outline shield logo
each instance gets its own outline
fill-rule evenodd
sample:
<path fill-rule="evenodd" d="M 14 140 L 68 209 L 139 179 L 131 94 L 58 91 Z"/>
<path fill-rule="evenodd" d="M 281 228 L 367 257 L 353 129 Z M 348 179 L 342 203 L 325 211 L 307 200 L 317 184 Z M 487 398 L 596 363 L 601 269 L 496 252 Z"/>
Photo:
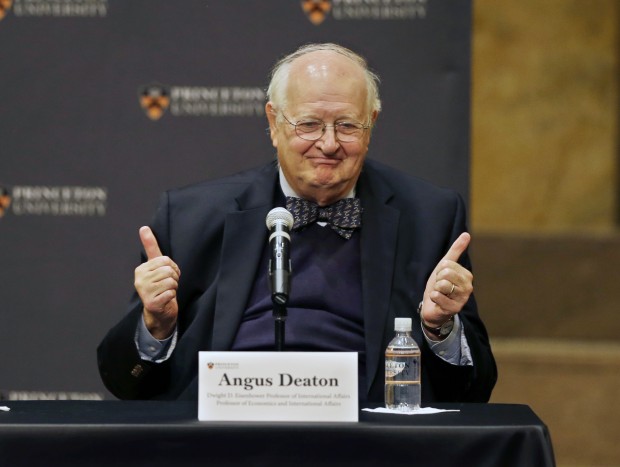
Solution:
<path fill-rule="evenodd" d="M 142 87 L 139 93 L 139 98 L 140 104 L 148 117 L 152 120 L 157 120 L 161 118 L 169 106 L 170 104 L 170 97 L 168 89 L 163 85 L 155 83 L 156 84 L 150 84 Z"/>
<path fill-rule="evenodd" d="M 6 210 L 7 210 L 11 203 L 11 197 L 9 191 L 5 187 L 1 186 L 0 187 L 0 219 L 4 215 Z"/>
<path fill-rule="evenodd" d="M 0 0 L 0 20 L 2 20 L 6 15 L 8 11 L 11 7 L 12 5 L 12 0 Z"/>
<path fill-rule="evenodd" d="M 301 3 L 302 8 L 311 22 L 315 25 L 321 24 L 324 20 L 327 14 L 331 9 L 331 0 L 302 0 Z"/>

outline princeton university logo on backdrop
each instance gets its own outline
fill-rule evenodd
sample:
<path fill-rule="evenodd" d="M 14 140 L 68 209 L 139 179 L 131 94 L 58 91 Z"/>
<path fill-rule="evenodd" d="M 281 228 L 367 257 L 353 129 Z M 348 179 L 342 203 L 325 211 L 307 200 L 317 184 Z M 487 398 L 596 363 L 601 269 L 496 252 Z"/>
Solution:
<path fill-rule="evenodd" d="M 425 18 L 430 4 L 433 0 L 300 0 L 301 8 L 312 23 L 318 27 L 328 16 L 332 19 L 338 21 L 371 20 L 389 21 L 394 20 L 409 20 Z"/>
<path fill-rule="evenodd" d="M 19 17 L 54 18 L 90 18 L 97 17 L 102 18 L 106 17 L 109 9 L 108 0 L 0 0 L 0 21 L 4 18 L 9 10 L 12 10 L 14 16 Z"/>
<path fill-rule="evenodd" d="M 74 217 L 105 217 L 107 209 L 108 188 L 104 186 L 92 186 L 78 185 L 74 186 L 30 185 L 16 185 L 9 188 L 0 184 L 0 218 L 9 214 L 13 217 L 33 216 Z"/>
<path fill-rule="evenodd" d="M 265 91 L 261 87 L 221 86 L 189 86 L 165 85 L 155 82 L 150 84 L 139 86 L 138 91 L 139 104 L 150 120 L 157 121 L 168 112 L 173 117 L 264 117 L 264 108 L 266 97 Z"/>
<path fill-rule="evenodd" d="M 12 4 L 12 0 L 0 0 L 0 20 L 2 20 L 6 15 Z"/>
<path fill-rule="evenodd" d="M 148 117 L 152 120 L 157 120 L 161 118 L 170 105 L 170 94 L 168 89 L 163 85 L 155 83 L 156 84 L 150 84 L 142 87 L 139 94 L 139 98 L 140 104 Z"/>

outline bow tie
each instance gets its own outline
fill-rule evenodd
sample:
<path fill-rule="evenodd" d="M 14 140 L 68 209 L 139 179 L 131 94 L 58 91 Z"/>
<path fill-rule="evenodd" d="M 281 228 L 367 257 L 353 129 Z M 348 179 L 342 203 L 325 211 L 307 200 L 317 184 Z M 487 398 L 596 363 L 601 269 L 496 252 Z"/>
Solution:
<path fill-rule="evenodd" d="M 353 231 L 361 226 L 361 217 L 362 209 L 360 200 L 357 198 L 346 198 L 328 206 L 322 207 L 313 202 L 301 198 L 293 197 L 286 197 L 286 208 L 294 215 L 294 222 L 293 229 L 298 229 L 318 221 L 329 223 L 331 228 L 347 240 L 351 238 Z"/>

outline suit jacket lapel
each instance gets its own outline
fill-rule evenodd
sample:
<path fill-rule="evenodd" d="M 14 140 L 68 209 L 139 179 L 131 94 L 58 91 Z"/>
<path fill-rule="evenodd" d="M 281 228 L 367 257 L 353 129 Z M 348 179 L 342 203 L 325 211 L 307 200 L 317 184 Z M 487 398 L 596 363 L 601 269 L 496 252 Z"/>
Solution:
<path fill-rule="evenodd" d="M 255 181 L 237 199 L 240 210 L 226 214 L 222 245 L 220 270 L 216 298 L 212 350 L 229 350 L 233 342 L 255 279 L 256 269 L 266 244 L 268 231 L 265 225 L 265 219 L 274 202 L 274 193 L 278 172 L 274 165 L 270 165 L 268 169 L 259 173 Z"/>
<path fill-rule="evenodd" d="M 389 186 L 376 177 L 364 170 L 360 176 L 357 188 L 358 195 L 362 201 L 363 211 L 361 235 L 361 264 L 364 326 L 366 345 L 366 375 L 369 390 L 375 377 L 384 351 L 384 337 L 386 329 L 393 277 L 394 262 L 396 250 L 398 225 L 400 214 L 398 210 L 388 205 L 388 201 L 393 195 Z"/>

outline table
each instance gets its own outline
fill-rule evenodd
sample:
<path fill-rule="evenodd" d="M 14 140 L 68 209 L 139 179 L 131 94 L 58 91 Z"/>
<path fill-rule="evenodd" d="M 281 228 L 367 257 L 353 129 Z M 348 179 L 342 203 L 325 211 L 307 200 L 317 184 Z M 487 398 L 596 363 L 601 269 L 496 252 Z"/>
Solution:
<path fill-rule="evenodd" d="M 196 402 L 125 401 L 0 401 L 12 410 L 0 413 L 0 466 L 25 466 L 163 466 L 170 467 L 200 465 L 217 466 L 406 466 L 513 466 L 555 466 L 550 435 L 545 425 L 528 406 L 508 404 L 434 404 L 438 408 L 459 408 L 460 412 L 410 416 L 360 412 L 359 423 L 239 422 L 198 422 Z"/>

